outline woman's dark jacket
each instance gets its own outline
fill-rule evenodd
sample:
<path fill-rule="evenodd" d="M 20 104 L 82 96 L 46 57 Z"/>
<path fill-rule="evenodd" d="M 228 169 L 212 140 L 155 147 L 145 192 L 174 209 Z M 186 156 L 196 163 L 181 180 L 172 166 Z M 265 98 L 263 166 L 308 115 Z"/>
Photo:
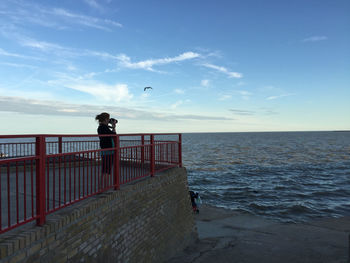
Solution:
<path fill-rule="evenodd" d="M 112 148 L 114 147 L 113 142 L 113 137 L 99 137 L 100 141 L 100 145 L 101 149 L 108 148 Z M 116 134 L 116 132 L 111 131 L 108 125 L 102 124 L 100 124 L 97 130 L 97 131 L 99 135 L 106 134 Z"/>

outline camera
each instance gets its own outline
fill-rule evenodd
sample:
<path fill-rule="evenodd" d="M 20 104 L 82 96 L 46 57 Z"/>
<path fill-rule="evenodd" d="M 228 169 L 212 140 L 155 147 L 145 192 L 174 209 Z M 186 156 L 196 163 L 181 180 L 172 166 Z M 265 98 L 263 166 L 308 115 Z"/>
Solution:
<path fill-rule="evenodd" d="M 114 122 L 117 123 L 118 123 L 118 120 L 113 118 L 110 118 L 109 123 L 109 124 L 113 124 Z"/>

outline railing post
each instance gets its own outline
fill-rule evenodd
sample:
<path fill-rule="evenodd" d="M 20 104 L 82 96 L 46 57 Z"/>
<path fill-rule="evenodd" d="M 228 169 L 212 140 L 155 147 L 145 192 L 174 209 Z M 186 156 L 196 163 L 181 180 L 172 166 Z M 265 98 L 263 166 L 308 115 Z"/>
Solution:
<path fill-rule="evenodd" d="M 114 138 L 115 149 L 114 156 L 114 169 L 113 167 L 114 173 L 114 188 L 115 190 L 119 190 L 120 188 L 120 144 L 119 135 L 116 135 Z"/>
<path fill-rule="evenodd" d="M 39 216 L 37 220 L 37 225 L 42 226 L 45 222 L 46 218 L 45 197 L 46 193 L 45 188 L 45 174 L 46 152 L 46 145 L 45 136 L 41 135 L 36 137 L 36 155 L 37 159 L 36 176 L 36 212 L 37 216 Z"/>
<path fill-rule="evenodd" d="M 179 137 L 178 140 L 179 138 L 178 142 L 179 140 L 178 145 L 178 150 L 179 158 L 178 156 L 179 163 L 179 167 L 182 167 L 182 134 L 179 134 L 178 137 Z"/>
<path fill-rule="evenodd" d="M 144 142 L 144 135 L 141 135 L 141 141 L 142 145 L 141 150 L 141 164 L 144 164 L 145 155 Z"/>
<path fill-rule="evenodd" d="M 62 153 L 62 137 L 60 137 L 62 136 L 58 137 L 58 153 Z"/>
<path fill-rule="evenodd" d="M 155 173 L 155 149 L 154 138 L 154 134 L 150 135 L 150 139 L 151 153 L 151 157 L 150 155 L 151 159 L 150 168 L 151 177 L 153 177 Z"/>

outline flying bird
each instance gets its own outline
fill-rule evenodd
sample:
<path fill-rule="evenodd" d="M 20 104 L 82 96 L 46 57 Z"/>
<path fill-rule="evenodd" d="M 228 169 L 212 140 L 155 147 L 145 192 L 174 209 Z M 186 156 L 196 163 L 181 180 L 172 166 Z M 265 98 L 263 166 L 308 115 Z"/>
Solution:
<path fill-rule="evenodd" d="M 145 87 L 144 90 L 145 91 L 148 89 L 152 89 L 152 87 Z"/>

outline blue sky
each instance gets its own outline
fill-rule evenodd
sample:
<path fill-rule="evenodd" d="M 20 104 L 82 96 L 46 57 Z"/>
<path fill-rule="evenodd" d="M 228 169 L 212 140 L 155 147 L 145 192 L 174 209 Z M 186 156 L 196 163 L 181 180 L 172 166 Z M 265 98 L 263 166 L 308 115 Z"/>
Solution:
<path fill-rule="evenodd" d="M 53 133 L 95 133 L 97 125 L 93 116 L 105 110 L 119 120 L 118 132 L 123 133 L 154 132 L 220 132 L 338 130 L 350 129 L 350 0 L 297 0 L 293 1 L 275 0 L 215 0 L 139 1 L 127 0 L 64 0 L 58 1 L 0 0 L 0 134 Z M 154 88 L 145 91 L 146 85 Z"/>

